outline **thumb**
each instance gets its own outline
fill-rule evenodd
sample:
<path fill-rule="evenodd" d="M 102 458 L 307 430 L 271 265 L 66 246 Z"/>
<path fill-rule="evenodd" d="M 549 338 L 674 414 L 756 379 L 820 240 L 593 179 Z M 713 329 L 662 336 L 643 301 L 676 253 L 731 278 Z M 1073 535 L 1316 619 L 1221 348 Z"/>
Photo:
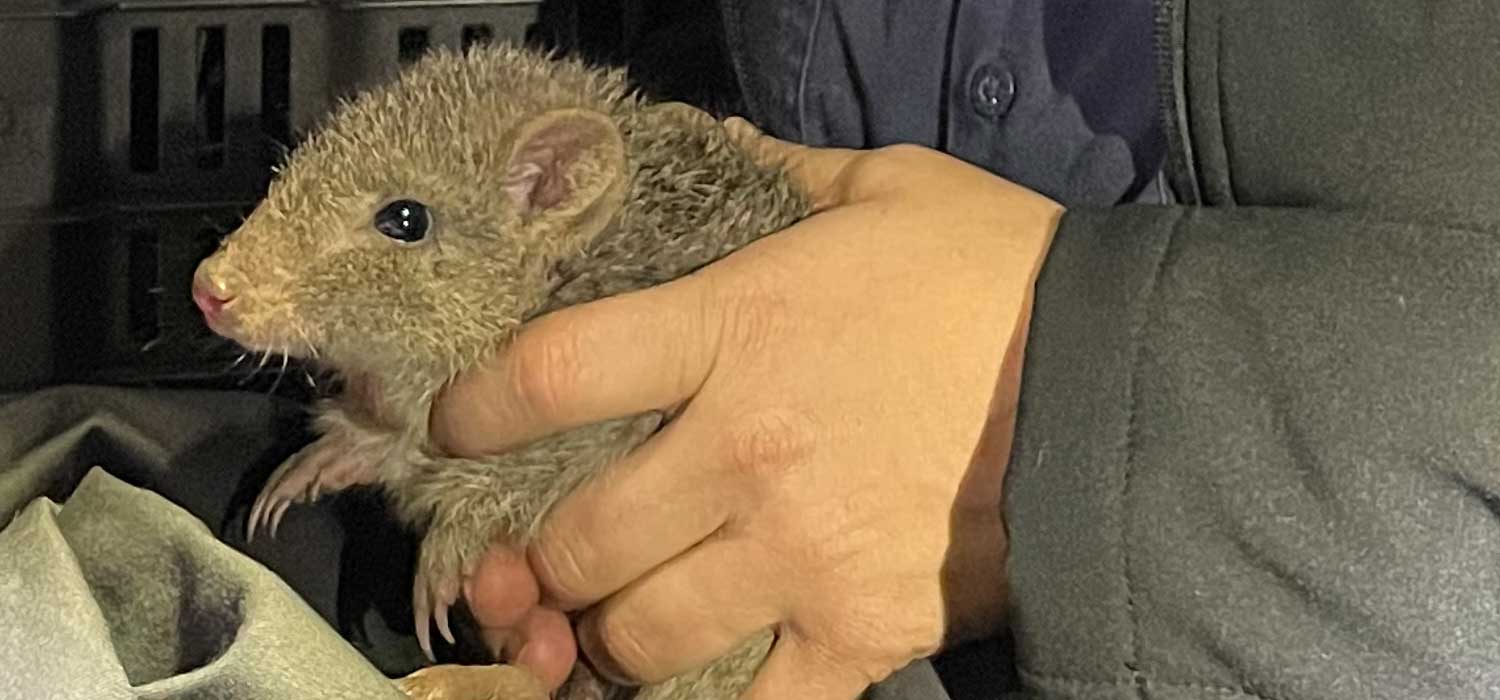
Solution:
<path fill-rule="evenodd" d="M 812 214 L 846 202 L 848 168 L 864 152 L 842 148 L 815 148 L 767 136 L 744 118 L 730 117 L 723 122 L 724 128 L 734 142 L 762 166 L 783 169 L 809 197 Z"/>
<path fill-rule="evenodd" d="M 501 452 L 562 431 L 600 421 L 671 407 L 691 397 L 704 382 L 716 351 L 717 335 L 706 332 L 711 305 L 703 303 L 704 287 L 695 275 L 655 286 L 559 310 L 528 322 L 503 351 L 452 380 L 437 397 L 430 416 L 430 436 L 438 448 L 456 456 L 473 457 Z"/>
<path fill-rule="evenodd" d="M 784 634 L 779 637 L 748 691 L 742 696 L 740 700 L 783 700 L 788 697 L 802 700 L 855 700 L 870 686 L 870 680 L 859 673 L 839 664 L 817 648 L 793 635 Z"/>

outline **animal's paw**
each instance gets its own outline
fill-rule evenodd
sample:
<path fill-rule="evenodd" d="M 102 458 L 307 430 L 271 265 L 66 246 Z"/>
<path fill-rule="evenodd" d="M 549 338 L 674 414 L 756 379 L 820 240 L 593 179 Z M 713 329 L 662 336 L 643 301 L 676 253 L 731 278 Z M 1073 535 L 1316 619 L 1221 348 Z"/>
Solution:
<path fill-rule="evenodd" d="M 373 483 L 376 479 L 378 465 L 388 455 L 390 444 L 376 439 L 354 440 L 339 432 L 329 434 L 306 446 L 281 464 L 267 481 L 252 507 L 246 523 L 246 541 L 253 541 L 256 529 L 267 526 L 273 539 L 283 516 L 292 503 L 316 501 L 321 494 L 335 492 L 351 486 Z"/>
<path fill-rule="evenodd" d="M 430 628 L 434 621 L 441 635 L 451 644 L 456 643 L 449 624 L 449 610 L 457 600 L 465 580 L 473 574 L 484 553 L 491 543 L 491 530 L 472 523 L 457 524 L 438 521 L 429 527 L 422 543 L 413 584 L 413 608 L 415 629 L 421 648 L 430 660 L 436 661 L 431 646 Z"/>
<path fill-rule="evenodd" d="M 412 700 L 548 700 L 548 694 L 538 680 L 529 672 L 519 667 L 506 665 L 473 666 L 453 665 L 440 665 L 421 669 L 396 681 L 398 688 Z"/>

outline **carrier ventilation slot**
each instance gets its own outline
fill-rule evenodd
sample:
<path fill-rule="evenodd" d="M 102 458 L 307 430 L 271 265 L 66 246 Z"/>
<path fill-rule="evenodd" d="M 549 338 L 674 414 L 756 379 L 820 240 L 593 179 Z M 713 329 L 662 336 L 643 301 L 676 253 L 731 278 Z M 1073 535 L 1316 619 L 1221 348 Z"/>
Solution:
<path fill-rule="evenodd" d="M 461 46 L 464 51 L 468 51 L 471 47 L 488 43 L 493 39 L 493 30 L 490 24 L 472 24 L 463 26 L 461 36 Z"/>
<path fill-rule="evenodd" d="M 132 31 L 129 85 L 130 119 L 129 130 L 129 162 L 131 171 L 146 173 L 155 172 L 159 169 L 159 31 L 153 27 Z"/>
<path fill-rule="evenodd" d="M 218 169 L 223 166 L 225 155 L 225 32 L 223 27 L 201 27 L 197 32 L 197 70 L 195 110 L 195 130 L 199 143 L 196 161 L 200 169 Z"/>
<path fill-rule="evenodd" d="M 410 27 L 401 29 L 398 35 L 398 58 L 401 64 L 408 64 L 420 58 L 426 51 L 429 45 L 429 30 L 425 27 Z"/>
<path fill-rule="evenodd" d="M 138 347 L 145 348 L 160 335 L 160 322 L 158 302 L 160 282 L 159 267 L 160 253 L 158 232 L 150 229 L 131 231 L 127 256 L 127 331 L 132 342 Z"/>
<path fill-rule="evenodd" d="M 278 149 L 291 147 L 291 103 L 291 41 L 289 27 L 283 24 L 265 26 L 262 31 L 261 94 L 261 128 L 266 137 L 274 143 Z"/>

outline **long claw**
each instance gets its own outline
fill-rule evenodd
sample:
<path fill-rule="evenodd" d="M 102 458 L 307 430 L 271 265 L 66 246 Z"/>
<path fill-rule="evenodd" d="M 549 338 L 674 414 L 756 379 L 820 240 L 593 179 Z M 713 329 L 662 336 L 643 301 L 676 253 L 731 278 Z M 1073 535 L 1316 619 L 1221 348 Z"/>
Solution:
<path fill-rule="evenodd" d="M 332 459 L 332 453 L 327 450 L 321 450 L 308 457 L 309 468 L 314 472 L 308 484 L 302 491 L 308 504 L 316 501 L 321 490 L 324 473 L 328 464 Z"/>
<path fill-rule="evenodd" d="M 247 544 L 252 543 L 254 539 L 257 527 L 257 523 L 263 503 L 263 498 L 258 496 L 246 520 L 245 531 L 246 540 Z"/>
<path fill-rule="evenodd" d="M 266 507 L 262 510 L 259 526 L 262 530 L 267 531 L 268 536 L 274 539 L 275 535 L 274 531 L 270 531 L 270 527 L 271 519 L 281 502 L 273 498 L 268 498 Z"/>
<path fill-rule="evenodd" d="M 413 589 L 413 607 L 415 629 L 420 647 L 430 662 L 437 663 L 432 649 L 430 634 L 430 617 L 431 611 L 429 593 L 424 576 L 420 572 L 415 577 Z"/>
<path fill-rule="evenodd" d="M 438 601 L 435 610 L 435 617 L 438 628 L 444 639 L 451 645 L 456 645 L 455 638 L 450 628 L 449 621 L 449 602 Z"/>
<path fill-rule="evenodd" d="M 274 509 L 275 505 L 272 498 L 268 497 L 257 512 L 254 527 L 264 533 L 268 524 L 268 517 Z"/>
<path fill-rule="evenodd" d="M 256 530 L 263 528 L 265 524 L 265 518 L 274 488 L 275 482 L 265 486 L 257 497 L 247 520 L 247 542 L 253 541 Z"/>
<path fill-rule="evenodd" d="M 269 533 L 271 538 L 276 538 L 282 518 L 292 503 L 291 499 L 287 499 L 280 502 L 275 508 L 274 514 L 270 519 Z"/>

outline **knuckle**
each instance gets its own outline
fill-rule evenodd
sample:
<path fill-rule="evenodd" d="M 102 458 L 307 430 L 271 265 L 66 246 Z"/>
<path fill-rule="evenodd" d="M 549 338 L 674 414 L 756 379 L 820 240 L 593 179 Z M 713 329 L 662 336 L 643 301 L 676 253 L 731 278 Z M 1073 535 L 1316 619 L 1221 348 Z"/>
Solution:
<path fill-rule="evenodd" d="M 769 280 L 745 281 L 733 292 L 721 300 L 724 311 L 722 318 L 722 343 L 747 357 L 757 357 L 771 340 L 783 332 L 790 318 L 788 311 L 789 304 L 784 294 L 777 292 Z"/>
<path fill-rule="evenodd" d="M 899 143 L 880 147 L 876 152 L 893 161 L 906 161 L 925 158 L 934 152 L 931 149 L 911 143 Z"/>
<path fill-rule="evenodd" d="M 928 166 L 934 153 L 925 147 L 905 143 L 884 146 L 866 151 L 850 163 L 844 174 L 842 190 L 852 199 L 892 190 L 901 190 L 903 185 L 911 180 L 913 169 Z"/>
<path fill-rule="evenodd" d="M 579 340 L 570 327 L 564 326 L 549 328 L 545 332 L 523 337 L 514 348 L 512 380 L 514 394 L 524 410 L 543 420 L 555 419 L 562 416 L 572 395 L 584 381 L 584 369 Z"/>
<path fill-rule="evenodd" d="M 534 574 L 540 586 L 567 608 L 587 603 L 588 563 L 590 559 L 588 546 L 582 539 L 565 534 L 560 536 L 542 538 L 536 545 L 533 561 Z"/>
<path fill-rule="evenodd" d="M 747 415 L 734 423 L 725 433 L 724 460 L 731 469 L 759 481 L 777 481 L 793 466 L 807 459 L 813 451 L 816 442 L 810 420 L 804 415 L 794 411 L 782 410 L 764 410 Z"/>
<path fill-rule="evenodd" d="M 605 611 L 594 620 L 594 635 L 598 648 L 593 650 L 593 654 L 604 656 L 603 662 L 617 673 L 634 682 L 652 682 L 661 680 L 656 672 L 657 665 L 654 658 L 649 652 L 639 626 L 631 623 L 629 616 L 613 611 Z M 595 659 L 596 663 L 602 660 Z"/>

